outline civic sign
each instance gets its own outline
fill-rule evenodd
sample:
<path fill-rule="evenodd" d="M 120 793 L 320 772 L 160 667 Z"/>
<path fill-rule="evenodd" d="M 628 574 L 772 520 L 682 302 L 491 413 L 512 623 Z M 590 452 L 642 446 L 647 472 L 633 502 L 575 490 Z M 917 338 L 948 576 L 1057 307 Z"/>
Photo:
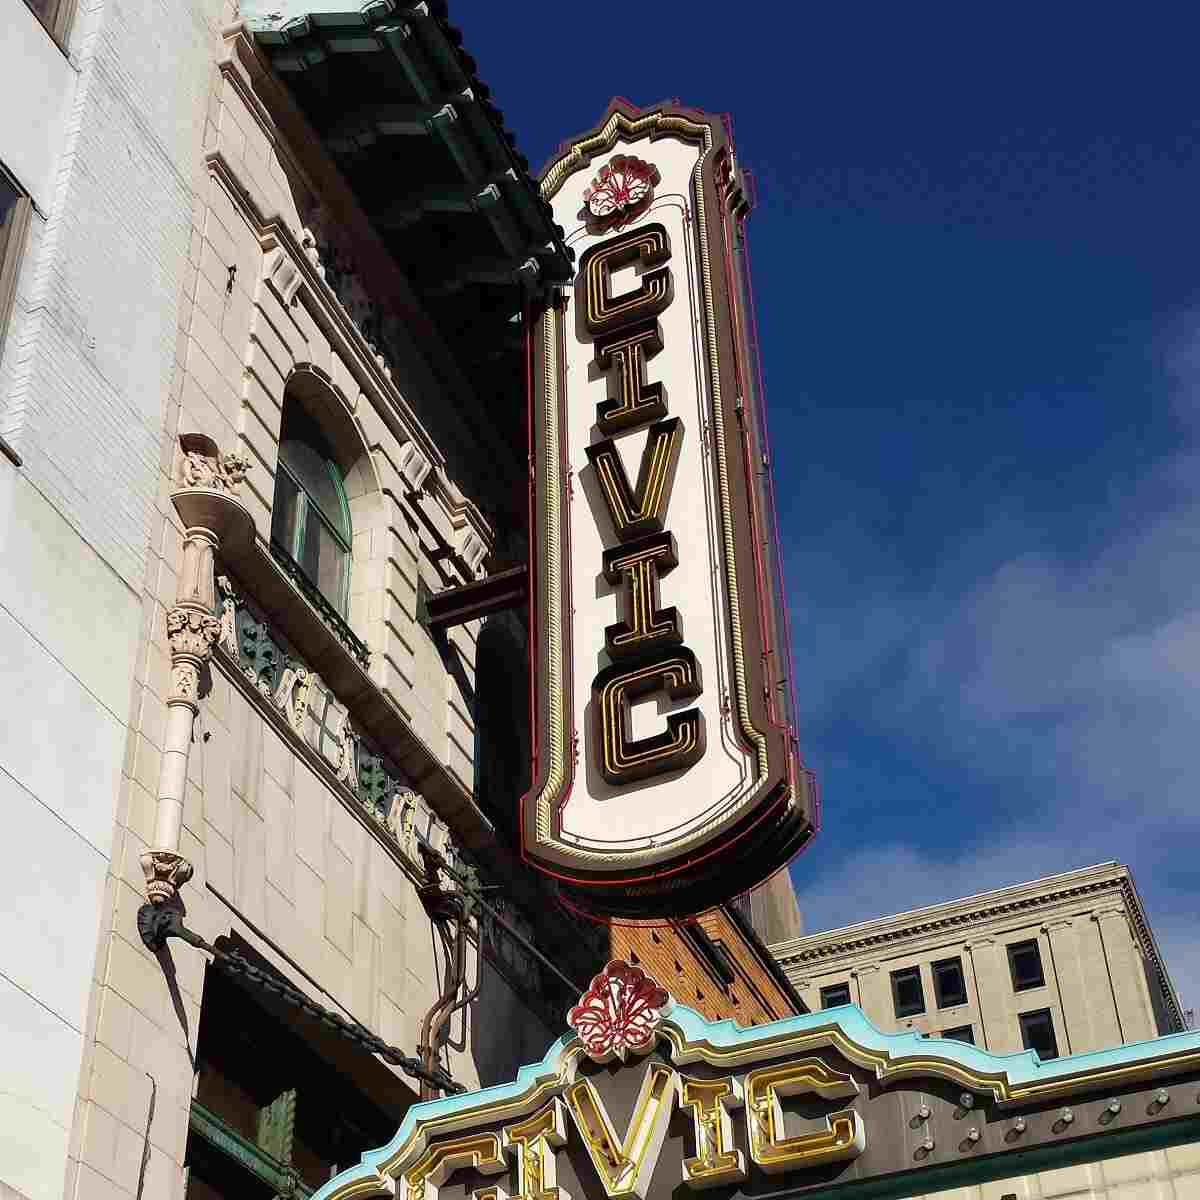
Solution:
<path fill-rule="evenodd" d="M 789 663 L 781 603 L 772 502 L 743 256 L 744 191 L 725 126 L 719 118 L 668 105 L 642 112 L 615 100 L 598 129 L 567 144 L 543 176 L 542 191 L 577 255 L 577 276 L 560 300 L 531 321 L 530 361 L 533 696 L 536 717 L 533 786 L 521 803 L 525 858 L 562 881 L 569 901 L 604 916 L 675 916 L 706 909 L 770 877 L 807 841 L 814 829 L 812 788 L 798 757 L 791 715 Z"/>
<path fill-rule="evenodd" d="M 1026 1173 L 1200 1140 L 1200 1119 L 1193 1111 L 1200 1066 L 1200 1034 L 1192 1032 L 1041 1063 L 1034 1051 L 997 1056 L 963 1042 L 879 1032 L 854 1005 L 808 1014 L 752 1028 L 711 1020 L 673 1003 L 665 989 L 635 966 L 613 961 L 600 973 L 567 1017 L 573 1031 L 554 1044 L 541 1062 L 522 1068 L 513 1082 L 411 1107 L 395 1137 L 321 1188 L 313 1200 L 389 1197 L 399 1200 L 682 1200 L 717 1187 L 730 1200 L 797 1195 L 912 1196 L 1004 1178 L 1016 1186 L 995 1186 L 987 1195 L 1031 1194 L 1019 1178 Z"/>

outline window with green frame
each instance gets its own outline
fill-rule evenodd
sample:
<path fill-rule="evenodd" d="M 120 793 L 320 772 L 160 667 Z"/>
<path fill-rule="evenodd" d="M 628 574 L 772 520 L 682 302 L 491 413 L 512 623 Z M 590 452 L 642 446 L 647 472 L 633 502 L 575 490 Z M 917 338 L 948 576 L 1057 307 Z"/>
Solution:
<path fill-rule="evenodd" d="M 351 560 L 352 528 L 350 512 L 341 472 L 324 438 L 304 412 L 293 402 L 285 405 L 272 514 L 272 542 L 295 561 L 309 580 L 344 618 L 347 614 Z"/>

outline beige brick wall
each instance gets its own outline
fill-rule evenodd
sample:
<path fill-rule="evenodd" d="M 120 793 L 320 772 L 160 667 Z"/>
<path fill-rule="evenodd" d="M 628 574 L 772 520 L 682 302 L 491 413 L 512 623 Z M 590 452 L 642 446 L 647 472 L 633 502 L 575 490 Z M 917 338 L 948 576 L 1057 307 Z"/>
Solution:
<path fill-rule="evenodd" d="M 241 496 L 267 542 L 284 387 L 297 368 L 309 363 L 326 373 L 339 408 L 333 415 L 359 447 L 347 479 L 355 528 L 350 624 L 372 649 L 371 678 L 468 791 L 473 787 L 474 726 L 471 711 L 475 626 L 453 631 L 456 671 L 449 671 L 416 614 L 418 578 L 436 590 L 464 577 L 443 546 L 457 547 L 467 528 L 486 538 L 489 531 L 417 420 L 409 400 L 437 403 L 437 396 L 403 397 L 347 318 L 301 245 L 303 232 L 280 158 L 284 146 L 246 96 L 212 61 L 221 44 L 215 36 L 203 52 L 208 67 L 203 144 L 215 167 L 201 169 L 187 238 L 174 362 L 157 461 L 129 729 L 87 1026 L 80 1088 L 71 1133 L 67 1197 L 110 1200 L 135 1194 L 153 1082 L 156 1091 L 144 1196 L 179 1200 L 207 956 L 177 940 L 156 960 L 139 942 L 135 921 L 145 887 L 139 859 L 152 837 L 170 665 L 164 618 L 176 597 L 182 530 L 170 500 L 177 434 L 205 432 L 224 450 L 242 446 L 255 462 Z M 182 892 L 188 926 L 210 941 L 235 932 L 317 1002 L 365 1025 L 389 1042 L 415 1054 L 420 1021 L 440 990 L 434 931 L 396 850 L 266 701 L 218 655 L 191 746 L 181 849 L 196 871 Z M 487 1002 L 455 1017 L 454 1039 L 466 1030 L 462 1049 L 447 1051 L 451 1073 L 468 1087 L 510 1078 L 517 1067 L 540 1056 L 554 1037 L 507 984 L 491 980 Z M 399 468 L 408 443 L 417 444 L 432 466 L 425 487 L 415 493 Z"/>
<path fill-rule="evenodd" d="M 821 1008 L 821 988 L 848 982 L 851 998 L 879 1028 L 934 1034 L 969 1023 L 977 1045 L 1000 1054 L 1022 1050 L 1019 1014 L 1048 1008 L 1061 1055 L 1076 1054 L 1154 1037 L 1160 1033 L 1146 978 L 1150 964 L 1134 932 L 1139 914 L 1131 907 L 1126 868 L 1110 864 L 850 927 L 807 936 L 772 947 L 808 1007 Z M 931 967 L 935 961 L 960 958 L 968 992 L 966 1004 L 938 1009 Z M 1015 991 L 1006 947 L 1022 941 L 1037 941 L 1045 986 Z M 920 968 L 925 1013 L 897 1018 L 889 978 L 893 971 L 914 966 Z"/>

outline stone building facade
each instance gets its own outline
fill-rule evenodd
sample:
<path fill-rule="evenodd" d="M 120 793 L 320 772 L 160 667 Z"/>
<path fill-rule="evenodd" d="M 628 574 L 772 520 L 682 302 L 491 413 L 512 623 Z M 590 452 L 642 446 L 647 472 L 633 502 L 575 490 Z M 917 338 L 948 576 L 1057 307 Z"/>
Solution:
<path fill-rule="evenodd" d="M 855 1003 L 878 1028 L 960 1039 L 1000 1054 L 1035 1048 L 1044 1059 L 1137 1042 L 1184 1029 L 1183 1014 L 1129 871 L 1119 863 L 1111 862 L 776 944 L 772 948 L 800 996 L 811 1011 Z"/>

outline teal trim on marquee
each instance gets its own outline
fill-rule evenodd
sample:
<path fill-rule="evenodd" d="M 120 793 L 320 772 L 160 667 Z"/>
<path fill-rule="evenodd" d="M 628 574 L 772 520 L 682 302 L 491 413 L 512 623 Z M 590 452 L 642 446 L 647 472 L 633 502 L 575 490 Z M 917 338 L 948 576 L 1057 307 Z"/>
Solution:
<path fill-rule="evenodd" d="M 676 1004 L 660 1024 L 660 1042 L 674 1031 L 685 1051 L 671 1059 L 680 1065 L 704 1059 L 707 1051 L 746 1051 L 745 1064 L 757 1062 L 752 1052 L 761 1045 L 763 1062 L 789 1053 L 775 1046 L 797 1035 L 829 1033 L 831 1045 L 839 1035 L 862 1051 L 884 1056 L 889 1063 L 902 1069 L 904 1060 L 938 1060 L 951 1070 L 955 1065 L 967 1074 L 1003 1078 L 1010 1090 L 1061 1081 L 1066 1092 L 1070 1079 L 1122 1068 L 1152 1067 L 1157 1061 L 1183 1054 L 1200 1054 L 1200 1031 L 1190 1031 L 1043 1062 L 1033 1050 L 999 1056 L 958 1040 L 882 1032 L 870 1022 L 857 1005 L 847 1005 L 746 1028 L 731 1020 L 709 1021 L 693 1009 Z M 312 1200 L 326 1200 L 349 1183 L 377 1178 L 377 1165 L 395 1155 L 424 1123 L 459 1118 L 454 1125 L 466 1128 L 465 1116 L 517 1099 L 558 1072 L 564 1052 L 580 1043 L 572 1034 L 554 1041 L 541 1061 L 522 1067 L 513 1082 L 412 1106 L 390 1143 L 364 1154 L 359 1164 L 339 1174 L 314 1194 Z M 937 1066 L 922 1066 L 921 1074 L 939 1075 Z"/>

